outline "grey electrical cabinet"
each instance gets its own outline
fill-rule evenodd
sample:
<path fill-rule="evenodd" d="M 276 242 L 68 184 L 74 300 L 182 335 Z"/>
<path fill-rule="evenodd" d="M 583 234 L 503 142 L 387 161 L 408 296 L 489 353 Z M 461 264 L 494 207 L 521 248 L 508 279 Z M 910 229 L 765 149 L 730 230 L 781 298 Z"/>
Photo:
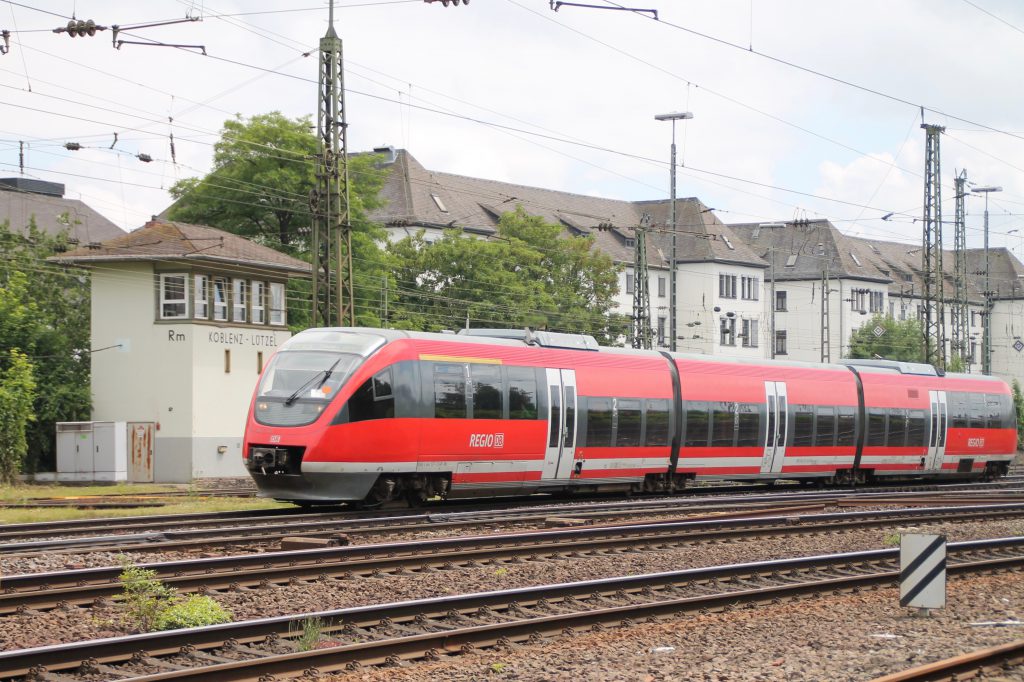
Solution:
<path fill-rule="evenodd" d="M 64 422 L 56 424 L 57 464 L 56 480 L 67 482 L 112 482 L 123 481 L 152 482 L 153 436 L 153 424 L 148 422 L 98 421 L 94 422 Z"/>

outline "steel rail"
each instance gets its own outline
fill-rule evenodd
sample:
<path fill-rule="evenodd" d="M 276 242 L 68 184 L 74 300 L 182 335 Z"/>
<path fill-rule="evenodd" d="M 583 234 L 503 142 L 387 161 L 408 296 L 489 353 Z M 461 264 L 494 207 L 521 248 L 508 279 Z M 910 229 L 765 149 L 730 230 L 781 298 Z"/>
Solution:
<path fill-rule="evenodd" d="M 1024 664 L 1024 638 L 1007 644 L 983 649 L 876 678 L 871 682 L 931 682 L 948 680 L 952 681 L 969 679 L 963 675 L 987 680 L 989 672 L 1000 672 L 1006 666 L 1018 666 Z"/>
<path fill-rule="evenodd" d="M 191 657 L 212 666 L 139 675 L 134 680 L 250 680 L 266 675 L 291 674 L 315 668 L 318 673 L 340 670 L 353 661 L 372 663 L 458 652 L 464 647 L 516 641 L 592 626 L 624 625 L 642 619 L 698 610 L 731 608 L 739 602 L 763 603 L 810 594 L 845 591 L 893 583 L 899 578 L 897 548 L 712 567 L 375 605 L 212 626 L 82 642 L 0 653 L 0 679 L 57 672 L 63 676 L 78 667 L 87 672 L 132 660 L 143 661 L 161 656 Z M 232 661 L 208 651 L 251 645 L 266 637 L 271 643 L 297 633 L 307 618 L 318 618 L 329 624 L 329 633 L 364 640 L 370 629 L 379 628 L 385 639 L 268 656 L 245 661 Z M 1024 537 L 948 544 L 949 574 L 1016 569 L 1024 565 Z M 757 579 L 771 583 L 766 586 L 751 585 Z M 487 622 L 501 616 L 506 622 Z"/>
<path fill-rule="evenodd" d="M 796 515 L 806 508 L 774 510 L 784 515 L 753 518 L 665 521 L 655 523 L 602 526 L 352 546 L 141 564 L 141 568 L 152 570 L 166 584 L 184 592 L 261 587 L 341 576 L 352 577 L 407 571 L 422 571 L 431 567 L 453 568 L 487 561 L 520 560 L 525 556 L 544 557 L 656 545 L 690 544 L 754 536 L 790 535 L 853 530 L 895 523 L 949 521 L 951 512 L 958 513 L 957 521 L 1024 516 L 1024 505 L 1000 505 L 996 506 Z M 5 576 L 0 595 L 0 615 L 30 609 L 43 610 L 65 605 L 86 604 L 118 596 L 123 591 L 118 581 L 120 566 Z"/>

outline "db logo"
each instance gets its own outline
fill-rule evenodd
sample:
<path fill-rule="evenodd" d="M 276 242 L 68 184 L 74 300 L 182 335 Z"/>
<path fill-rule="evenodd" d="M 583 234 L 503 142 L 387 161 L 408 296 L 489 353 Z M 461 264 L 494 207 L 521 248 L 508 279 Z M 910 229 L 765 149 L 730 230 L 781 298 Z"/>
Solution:
<path fill-rule="evenodd" d="M 985 442 L 985 438 L 967 438 L 967 446 L 970 448 L 980 448 L 984 447 Z"/>
<path fill-rule="evenodd" d="M 497 433 L 495 434 L 471 434 L 469 438 L 469 447 L 478 448 L 502 448 L 504 443 L 504 433 Z"/>
<path fill-rule="evenodd" d="M 271 443 L 280 443 L 281 438 L 280 435 L 271 435 L 269 439 Z"/>

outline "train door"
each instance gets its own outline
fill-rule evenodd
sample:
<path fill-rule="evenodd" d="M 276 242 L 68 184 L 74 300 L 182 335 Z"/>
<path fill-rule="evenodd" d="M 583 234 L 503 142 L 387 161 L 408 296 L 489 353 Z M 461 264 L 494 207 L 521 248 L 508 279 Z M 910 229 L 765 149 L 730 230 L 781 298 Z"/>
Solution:
<path fill-rule="evenodd" d="M 767 427 L 765 432 L 764 449 L 761 465 L 761 473 L 777 473 L 781 471 L 785 455 L 788 427 L 788 403 L 786 386 L 785 382 L 765 381 L 767 416 Z"/>
<path fill-rule="evenodd" d="M 574 464 L 577 435 L 577 399 L 575 371 L 564 369 L 546 369 L 547 377 L 549 411 L 548 418 L 549 427 L 544 464 L 542 471 L 542 479 L 567 479 L 571 476 Z"/>
<path fill-rule="evenodd" d="M 928 450 L 924 469 L 931 471 L 940 471 L 945 453 L 946 440 L 948 427 L 948 410 L 947 395 L 945 391 L 929 391 L 930 405 L 930 413 L 928 437 Z"/>

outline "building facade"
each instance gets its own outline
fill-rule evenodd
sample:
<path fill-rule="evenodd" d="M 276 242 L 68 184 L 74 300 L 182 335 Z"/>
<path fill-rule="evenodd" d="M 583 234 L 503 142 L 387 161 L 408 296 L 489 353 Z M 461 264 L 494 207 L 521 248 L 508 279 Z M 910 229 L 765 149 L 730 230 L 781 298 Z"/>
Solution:
<path fill-rule="evenodd" d="M 68 252 L 52 260 L 90 268 L 93 420 L 154 423 L 154 449 L 151 476 L 155 482 L 188 482 L 195 478 L 246 476 L 241 457 L 241 443 L 248 408 L 259 373 L 277 347 L 288 338 L 286 284 L 290 277 L 309 275 L 308 264 L 229 233 L 203 226 L 153 221 L 135 231 L 93 247 Z"/>
<path fill-rule="evenodd" d="M 495 234 L 501 214 L 517 207 L 564 227 L 566 237 L 588 236 L 621 267 L 617 311 L 630 316 L 633 310 L 635 229 L 647 213 L 653 227 L 646 235 L 652 330 L 659 349 L 669 349 L 674 335 L 677 351 L 737 357 L 779 357 L 808 361 L 837 360 L 848 355 L 850 335 L 880 313 L 898 320 L 919 316 L 923 305 L 920 248 L 902 243 L 845 236 L 827 220 L 725 225 L 697 198 L 678 199 L 676 207 L 676 253 L 672 258 L 669 201 L 628 202 L 430 171 L 404 150 L 376 148 L 389 172 L 382 193 L 386 205 L 371 215 L 396 240 L 421 232 L 429 242 L 440 237 L 445 229 L 457 228 L 470 237 L 485 238 Z M 1024 382 L 1024 266 L 1006 249 L 991 249 L 992 306 L 992 374 Z M 986 311 L 980 249 L 968 250 L 968 288 L 969 331 L 963 347 L 968 372 L 982 371 L 982 332 Z M 946 300 L 954 299 L 952 251 L 946 251 L 944 289 Z M 670 329 L 671 269 L 675 266 L 677 278 L 676 329 Z M 952 357 L 952 306 L 946 305 L 946 357 Z"/>

